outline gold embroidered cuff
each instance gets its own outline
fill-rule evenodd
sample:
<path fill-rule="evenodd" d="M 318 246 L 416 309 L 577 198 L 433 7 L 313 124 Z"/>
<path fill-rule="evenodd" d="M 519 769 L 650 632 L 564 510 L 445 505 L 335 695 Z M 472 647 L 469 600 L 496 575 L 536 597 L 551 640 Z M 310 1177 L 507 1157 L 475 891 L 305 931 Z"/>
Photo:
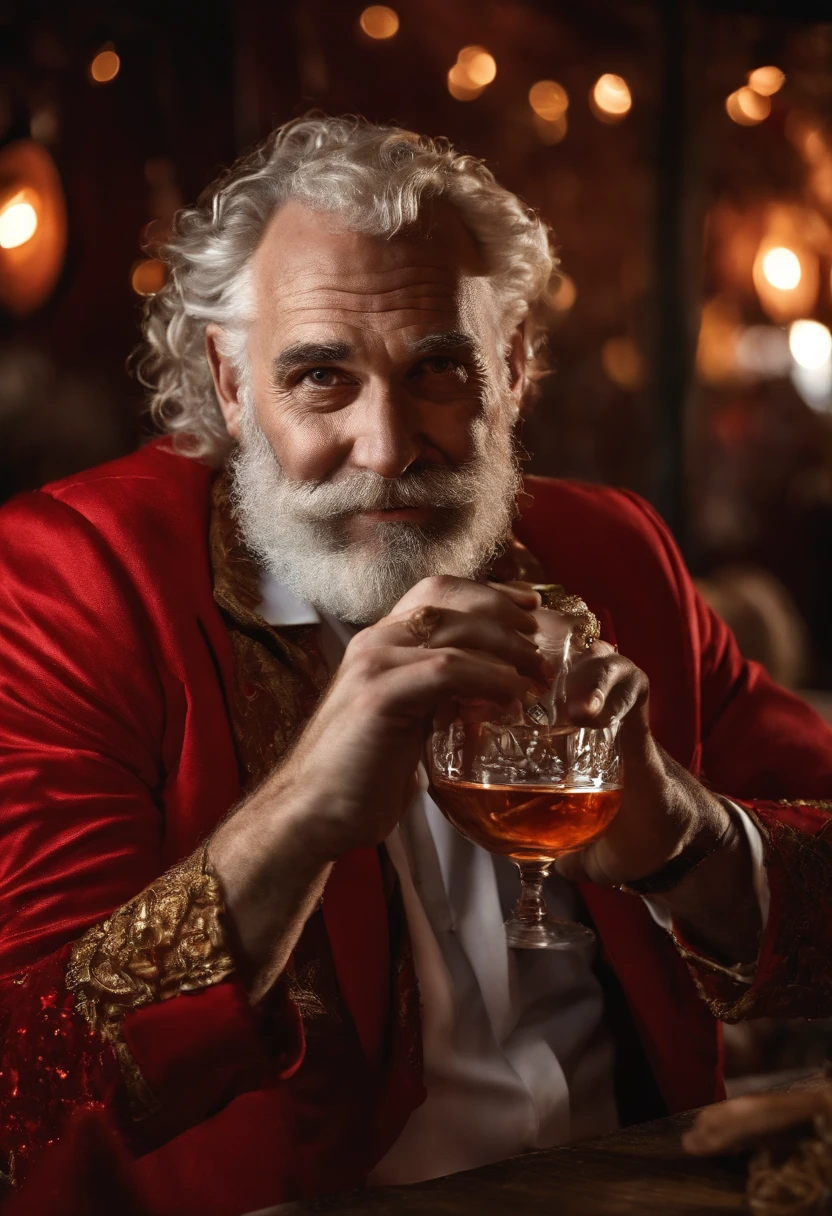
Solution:
<path fill-rule="evenodd" d="M 77 1009 L 93 1029 L 114 1046 L 133 1100 L 146 1109 L 149 1095 L 120 1032 L 124 1017 L 137 1008 L 219 983 L 235 969 L 223 929 L 224 907 L 220 885 L 208 862 L 206 845 L 159 877 L 132 900 L 114 911 L 105 921 L 91 927 L 73 945 L 66 974 L 66 986 L 75 996 Z"/>

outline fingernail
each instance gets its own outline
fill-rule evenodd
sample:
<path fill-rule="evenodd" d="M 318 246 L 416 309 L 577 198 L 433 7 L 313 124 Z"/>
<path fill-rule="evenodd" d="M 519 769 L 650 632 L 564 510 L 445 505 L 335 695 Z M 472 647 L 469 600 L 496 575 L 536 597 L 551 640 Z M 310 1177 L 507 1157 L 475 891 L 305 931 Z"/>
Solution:
<path fill-rule="evenodd" d="M 603 706 L 604 702 L 603 696 L 599 693 L 594 693 L 589 700 L 588 704 L 588 708 L 591 713 L 597 714 Z"/>

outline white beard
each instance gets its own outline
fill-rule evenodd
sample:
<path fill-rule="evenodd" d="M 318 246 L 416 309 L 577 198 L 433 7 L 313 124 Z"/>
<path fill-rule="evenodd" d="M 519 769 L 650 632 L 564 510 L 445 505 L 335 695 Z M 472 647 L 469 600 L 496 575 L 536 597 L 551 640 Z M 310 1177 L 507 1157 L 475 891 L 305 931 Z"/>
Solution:
<path fill-rule="evenodd" d="M 398 600 L 421 579 L 438 574 L 472 579 L 483 573 L 509 537 L 520 479 L 511 433 L 511 411 L 506 401 L 495 402 L 476 426 L 474 459 L 463 467 L 423 466 L 396 479 L 386 479 L 370 470 L 361 470 L 332 481 L 292 481 L 285 475 L 257 419 L 250 393 L 244 389 L 239 443 L 229 465 L 232 481 L 232 500 L 245 542 L 263 567 L 298 596 L 339 619 L 358 624 L 373 623 L 391 611 Z M 379 521 L 365 541 L 348 537 L 349 517 L 359 510 L 428 505 L 440 508 L 430 525 L 398 521 Z"/>

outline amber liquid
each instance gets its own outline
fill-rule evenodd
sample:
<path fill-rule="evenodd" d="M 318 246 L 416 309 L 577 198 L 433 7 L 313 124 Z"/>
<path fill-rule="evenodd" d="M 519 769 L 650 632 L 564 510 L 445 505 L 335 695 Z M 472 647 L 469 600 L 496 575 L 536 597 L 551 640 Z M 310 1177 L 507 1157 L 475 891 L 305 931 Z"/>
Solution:
<path fill-rule="evenodd" d="M 509 856 L 517 860 L 551 860 L 566 852 L 582 848 L 600 835 L 616 814 L 622 797 L 620 787 L 558 789 L 544 786 L 486 785 L 465 781 L 450 781 L 434 776 L 430 791 L 437 804 L 453 825 L 465 836 L 490 852 Z"/>

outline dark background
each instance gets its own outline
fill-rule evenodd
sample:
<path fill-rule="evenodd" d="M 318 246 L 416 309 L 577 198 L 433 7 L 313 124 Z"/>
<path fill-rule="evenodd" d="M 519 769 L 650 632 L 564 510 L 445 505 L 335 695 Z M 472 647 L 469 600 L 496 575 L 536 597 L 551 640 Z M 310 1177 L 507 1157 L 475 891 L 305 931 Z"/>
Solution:
<path fill-rule="evenodd" d="M 832 449 L 828 395 L 808 404 L 792 381 L 790 364 L 763 373 L 738 366 L 731 351 L 749 327 L 765 327 L 761 342 L 798 316 L 831 324 L 832 212 L 832 24 L 822 5 L 565 2 L 522 0 L 393 0 L 401 25 L 394 38 L 375 42 L 359 28 L 362 3 L 334 0 L 3 4 L 0 0 L 0 191 L 4 148 L 32 136 L 48 150 L 60 173 L 68 215 L 68 242 L 59 280 L 48 300 L 28 316 L 0 310 L 0 497 L 128 451 L 148 435 L 140 389 L 124 368 L 138 335 L 141 299 L 131 285 L 135 264 L 154 256 L 177 206 L 193 200 L 216 171 L 281 122 L 315 105 L 449 136 L 459 148 L 487 158 L 502 182 L 519 193 L 552 224 L 575 298 L 571 308 L 552 312 L 551 350 L 554 368 L 523 429 L 532 471 L 628 486 L 651 499 L 671 524 L 695 573 L 709 576 L 749 652 L 759 654 L 781 680 L 820 690 L 832 686 L 831 637 Z M 780 207 L 818 274 L 818 289 L 806 309 L 785 318 L 768 315 L 752 281 L 752 261 Z M 724 102 L 754 67 L 774 63 L 787 74 L 764 122 L 746 127 L 730 121 Z M 472 102 L 449 95 L 446 73 L 466 44 L 482 44 L 497 59 L 497 78 Z M 568 130 L 560 143 L 543 142 L 528 101 L 529 87 L 540 79 L 556 79 L 569 93 Z M 619 124 L 599 122 L 587 100 L 593 82 L 606 71 L 627 79 L 633 108 Z M 120 56 L 120 72 L 106 85 L 90 80 L 90 61 L 108 43 Z M 747 623 L 771 599 L 777 624 Z"/>

